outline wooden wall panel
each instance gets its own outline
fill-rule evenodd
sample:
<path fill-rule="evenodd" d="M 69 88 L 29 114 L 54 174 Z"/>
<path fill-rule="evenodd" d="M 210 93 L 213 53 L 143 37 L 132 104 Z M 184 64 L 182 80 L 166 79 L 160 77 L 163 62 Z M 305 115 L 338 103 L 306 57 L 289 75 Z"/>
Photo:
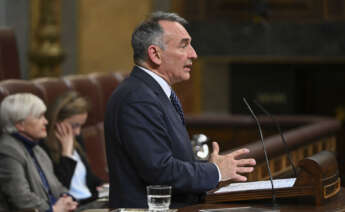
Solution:
<path fill-rule="evenodd" d="M 131 42 L 131 35 L 134 29 L 152 10 L 152 0 L 142 0 L 120 1 L 106 0 L 101 2 L 93 0 L 84 0 L 79 2 L 79 49 L 79 65 L 80 73 L 103 72 L 107 72 L 118 71 L 127 73 L 132 69 L 133 65 Z"/>

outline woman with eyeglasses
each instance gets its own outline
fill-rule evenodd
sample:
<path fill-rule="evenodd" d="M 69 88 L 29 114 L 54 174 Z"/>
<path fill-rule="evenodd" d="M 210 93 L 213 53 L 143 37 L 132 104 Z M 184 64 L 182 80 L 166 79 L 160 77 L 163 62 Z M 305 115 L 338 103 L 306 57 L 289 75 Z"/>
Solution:
<path fill-rule="evenodd" d="M 43 148 L 47 151 L 53 162 L 55 173 L 62 184 L 69 188 L 69 193 L 74 196 L 80 205 L 84 205 L 98 198 L 98 193 L 97 189 L 103 184 L 102 180 L 99 178 L 92 172 L 87 160 L 86 154 L 84 150 L 82 139 L 80 135 L 81 129 L 87 119 L 90 106 L 87 100 L 74 91 L 70 91 L 57 98 L 54 104 L 49 108 L 47 113 L 48 123 L 48 134 L 47 141 L 43 143 Z"/>

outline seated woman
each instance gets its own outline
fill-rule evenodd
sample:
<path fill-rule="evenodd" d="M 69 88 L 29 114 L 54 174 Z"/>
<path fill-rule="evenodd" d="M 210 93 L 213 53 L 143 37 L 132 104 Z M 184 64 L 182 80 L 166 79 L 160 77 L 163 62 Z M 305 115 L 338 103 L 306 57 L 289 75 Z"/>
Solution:
<path fill-rule="evenodd" d="M 28 93 L 17 93 L 19 94 L 10 95 L 4 98 L 0 106 L 0 119 L 3 132 L 0 138 L 0 191 L 7 203 L 8 210 L 18 210 L 30 208 L 35 208 L 41 211 L 67 212 L 76 209 L 77 203 L 73 201 L 71 197 L 66 194 L 67 190 L 58 180 L 54 174 L 52 162 L 43 149 L 38 145 L 39 141 L 47 136 L 46 126 L 47 121 L 44 115 L 46 107 L 42 100 L 36 96 Z"/>
<path fill-rule="evenodd" d="M 55 173 L 56 175 L 63 185 L 69 188 L 69 193 L 73 195 L 81 205 L 97 198 L 98 195 L 97 188 L 103 184 L 102 180 L 92 173 L 86 158 L 86 154 L 83 148 L 83 143 L 80 135 L 81 129 L 87 119 L 89 107 L 89 103 L 76 92 L 71 91 L 57 98 L 54 104 L 48 109 L 47 116 L 49 121 L 48 128 L 48 137 L 43 147 L 48 153 L 53 161 Z"/>

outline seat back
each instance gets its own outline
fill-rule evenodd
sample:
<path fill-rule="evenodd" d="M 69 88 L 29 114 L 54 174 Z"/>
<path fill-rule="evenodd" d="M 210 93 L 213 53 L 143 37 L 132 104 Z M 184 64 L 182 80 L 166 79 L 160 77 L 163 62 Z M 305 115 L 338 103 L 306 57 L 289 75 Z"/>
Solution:
<path fill-rule="evenodd" d="M 7 28 L 0 28 L 0 80 L 9 79 L 18 79 L 21 77 L 19 64 L 19 57 L 18 52 L 17 45 L 14 32 L 13 29 Z"/>

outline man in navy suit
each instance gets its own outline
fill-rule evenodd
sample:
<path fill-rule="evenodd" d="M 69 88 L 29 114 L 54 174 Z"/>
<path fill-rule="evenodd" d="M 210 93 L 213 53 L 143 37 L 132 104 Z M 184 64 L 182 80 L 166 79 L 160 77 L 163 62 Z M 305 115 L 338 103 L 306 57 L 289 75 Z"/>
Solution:
<path fill-rule="evenodd" d="M 135 29 L 132 36 L 132 43 L 135 65 L 129 77 L 120 84 L 108 101 L 104 124 L 107 158 L 110 177 L 110 208 L 147 208 L 146 185 L 172 185 L 172 207 L 176 208 L 198 203 L 205 192 L 216 187 L 219 182 L 225 180 L 245 181 L 247 179 L 240 174 L 252 172 L 255 164 L 255 159 L 245 159 L 237 160 L 236 157 L 248 153 L 249 149 L 241 149 L 226 155 L 219 155 L 219 148 L 217 143 L 213 142 L 213 152 L 209 162 L 201 162 L 194 159 L 190 140 L 184 123 L 183 112 L 177 97 L 171 87 L 173 84 L 190 79 L 193 61 L 198 57 L 191 44 L 191 38 L 184 26 L 187 22 L 182 18 L 173 13 L 155 12 L 144 22 Z"/>

